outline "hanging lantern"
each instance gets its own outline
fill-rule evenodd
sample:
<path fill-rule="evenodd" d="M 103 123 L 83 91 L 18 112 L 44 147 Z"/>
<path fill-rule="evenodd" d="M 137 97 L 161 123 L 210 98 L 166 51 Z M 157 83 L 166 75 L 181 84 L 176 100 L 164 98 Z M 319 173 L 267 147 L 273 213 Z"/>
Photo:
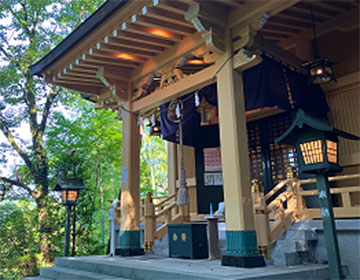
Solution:
<path fill-rule="evenodd" d="M 148 126 L 150 127 L 150 131 L 149 135 L 152 136 L 156 136 L 161 137 L 162 133 L 161 132 L 161 126 L 160 122 L 156 119 L 155 118 L 154 123 L 151 122 Z"/>
<path fill-rule="evenodd" d="M 313 12 L 312 5 L 310 2 L 309 5 L 312 20 L 313 38 L 313 56 L 315 59 L 311 62 L 306 63 L 302 66 L 308 70 L 308 81 L 310 85 L 311 83 L 318 84 L 324 84 L 332 81 L 336 81 L 332 66 L 337 63 L 329 61 L 326 57 L 321 58 L 319 55 L 316 33 L 314 17 Z"/>
<path fill-rule="evenodd" d="M 329 61 L 327 58 L 319 58 L 318 56 L 318 58 L 311 62 L 307 63 L 303 65 L 308 71 L 309 85 L 310 83 L 319 84 L 324 84 L 332 81 L 336 81 L 335 75 L 334 75 L 332 67 L 332 66 L 337 63 Z"/>

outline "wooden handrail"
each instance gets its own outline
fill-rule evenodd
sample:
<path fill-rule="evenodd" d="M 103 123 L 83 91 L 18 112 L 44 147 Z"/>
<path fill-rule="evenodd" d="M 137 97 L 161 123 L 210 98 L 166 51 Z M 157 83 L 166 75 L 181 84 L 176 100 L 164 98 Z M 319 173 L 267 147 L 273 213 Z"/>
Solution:
<path fill-rule="evenodd" d="M 328 181 L 330 182 L 334 181 L 338 181 L 350 179 L 360 178 L 360 174 L 352 174 L 348 175 L 343 175 L 328 177 Z M 316 183 L 316 179 L 314 178 L 310 179 L 304 179 L 300 180 L 300 184 L 302 185 L 305 184 Z"/>
<path fill-rule="evenodd" d="M 356 186 L 351 186 L 349 187 L 344 187 L 334 188 L 330 188 L 330 193 L 332 194 L 336 194 L 352 192 L 360 192 L 360 187 Z M 318 195 L 318 190 L 304 190 L 299 192 L 299 195 L 303 196 L 307 196 Z"/>
<path fill-rule="evenodd" d="M 168 206 L 164 209 L 159 212 L 159 213 L 155 215 L 155 218 L 159 218 L 160 216 L 164 215 L 168 212 L 172 210 L 171 209 L 177 206 L 177 202 L 174 202 Z"/>
<path fill-rule="evenodd" d="M 177 193 L 172 194 L 174 195 L 169 196 L 164 200 L 157 204 L 154 204 L 155 209 L 157 207 L 159 207 L 161 206 L 173 198 L 176 197 Z"/>
<path fill-rule="evenodd" d="M 282 188 L 290 181 L 288 180 L 284 180 L 280 182 L 275 186 L 275 187 L 264 196 L 264 199 L 267 200 Z"/>

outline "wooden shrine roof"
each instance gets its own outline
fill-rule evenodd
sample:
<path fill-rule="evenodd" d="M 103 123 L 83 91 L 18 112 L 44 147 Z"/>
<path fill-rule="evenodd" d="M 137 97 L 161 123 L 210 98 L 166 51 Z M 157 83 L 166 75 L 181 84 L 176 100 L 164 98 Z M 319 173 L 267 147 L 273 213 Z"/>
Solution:
<path fill-rule="evenodd" d="M 205 40 L 194 23 L 185 19 L 186 13 L 191 5 L 197 4 L 201 6 L 200 18 L 205 26 L 210 24 L 221 30 L 227 25 L 236 27 L 253 18 L 264 15 L 264 11 L 270 11 L 266 23 L 256 32 L 262 37 L 285 49 L 289 49 L 298 36 L 312 35 L 311 15 L 308 4 L 311 2 L 318 33 L 329 31 L 335 25 L 354 17 L 359 11 L 359 2 L 354 0 L 334 1 L 321 0 L 311 1 L 306 0 L 272 1 L 230 0 L 206 1 L 186 0 L 134 0 L 124 1 L 108 1 L 49 53 L 31 68 L 32 74 L 44 76 L 46 82 L 87 94 L 87 99 L 92 100 L 99 108 L 116 107 L 121 100 L 127 100 L 130 93 L 138 100 L 160 86 L 164 75 L 175 68 L 181 70 L 173 74 L 178 77 L 194 74 L 213 65 L 212 52 L 207 49 Z"/>

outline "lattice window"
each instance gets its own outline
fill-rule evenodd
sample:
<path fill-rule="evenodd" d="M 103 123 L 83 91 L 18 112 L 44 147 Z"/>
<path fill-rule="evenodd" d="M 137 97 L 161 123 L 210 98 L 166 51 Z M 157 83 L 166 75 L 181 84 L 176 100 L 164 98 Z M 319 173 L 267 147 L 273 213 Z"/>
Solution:
<path fill-rule="evenodd" d="M 268 123 L 268 135 L 270 143 L 269 148 L 270 152 L 271 164 L 271 175 L 273 184 L 276 184 L 280 181 L 286 179 L 286 170 L 288 166 L 296 166 L 296 153 L 295 148 L 282 144 L 275 144 L 274 140 L 281 136 L 291 124 L 291 119 L 289 114 L 282 114 L 272 118 Z"/>
<path fill-rule="evenodd" d="M 283 134 L 290 125 L 291 123 L 291 118 L 289 113 L 284 113 L 275 116 L 251 122 L 247 124 L 248 135 L 249 155 L 251 178 L 267 177 L 269 178 L 264 178 L 264 182 L 268 182 L 268 188 L 272 188 L 277 183 L 282 180 L 286 179 L 286 173 L 288 165 L 296 166 L 296 152 L 294 148 L 281 144 L 275 144 L 274 140 Z M 265 163 L 267 158 L 269 163 Z"/>

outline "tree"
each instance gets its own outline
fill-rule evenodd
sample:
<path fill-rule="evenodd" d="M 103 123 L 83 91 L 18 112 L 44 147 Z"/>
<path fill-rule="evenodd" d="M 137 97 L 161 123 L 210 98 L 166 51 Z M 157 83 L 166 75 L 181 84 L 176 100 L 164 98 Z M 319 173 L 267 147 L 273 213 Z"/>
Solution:
<path fill-rule="evenodd" d="M 46 145 L 49 157 L 50 173 L 60 176 L 72 176 L 75 172 L 77 177 L 83 178 L 88 189 L 86 192 L 81 192 L 77 208 L 77 222 L 78 243 L 81 254 L 104 253 L 107 235 L 107 210 L 111 203 L 109 201 L 118 197 L 120 184 L 122 133 L 121 122 L 115 119 L 116 114 L 106 110 L 95 110 L 92 104 L 78 97 L 73 104 L 69 104 L 68 110 L 73 115 L 67 118 L 59 113 L 54 113 L 54 126 L 48 129 Z M 67 152 L 71 150 L 77 151 L 71 156 Z M 76 172 L 72 171 L 76 165 Z"/>
<path fill-rule="evenodd" d="M 49 192 L 49 164 L 48 155 L 44 143 L 44 136 L 54 103 L 60 102 L 64 94 L 61 89 L 47 86 L 41 79 L 32 76 L 29 67 L 48 52 L 54 46 L 50 43 L 59 41 L 88 15 L 92 13 L 103 1 L 87 1 L 83 0 L 75 1 L 69 1 L 61 0 L 56 3 L 50 0 L 25 0 L 19 1 L 5 0 L 0 3 L 0 92 L 0 129 L 8 143 L 1 143 L 2 158 L 1 163 L 7 165 L 6 151 L 18 155 L 22 161 L 21 167 L 16 166 L 9 172 L 0 174 L 0 179 L 3 191 L 17 187 L 28 197 L 32 198 L 36 203 L 38 214 L 38 220 L 41 237 L 41 251 L 45 260 L 52 261 L 52 250 L 50 242 L 52 228 L 48 218 Z M 28 126 L 30 134 L 28 138 L 23 136 L 27 134 L 15 129 L 24 124 Z"/>

